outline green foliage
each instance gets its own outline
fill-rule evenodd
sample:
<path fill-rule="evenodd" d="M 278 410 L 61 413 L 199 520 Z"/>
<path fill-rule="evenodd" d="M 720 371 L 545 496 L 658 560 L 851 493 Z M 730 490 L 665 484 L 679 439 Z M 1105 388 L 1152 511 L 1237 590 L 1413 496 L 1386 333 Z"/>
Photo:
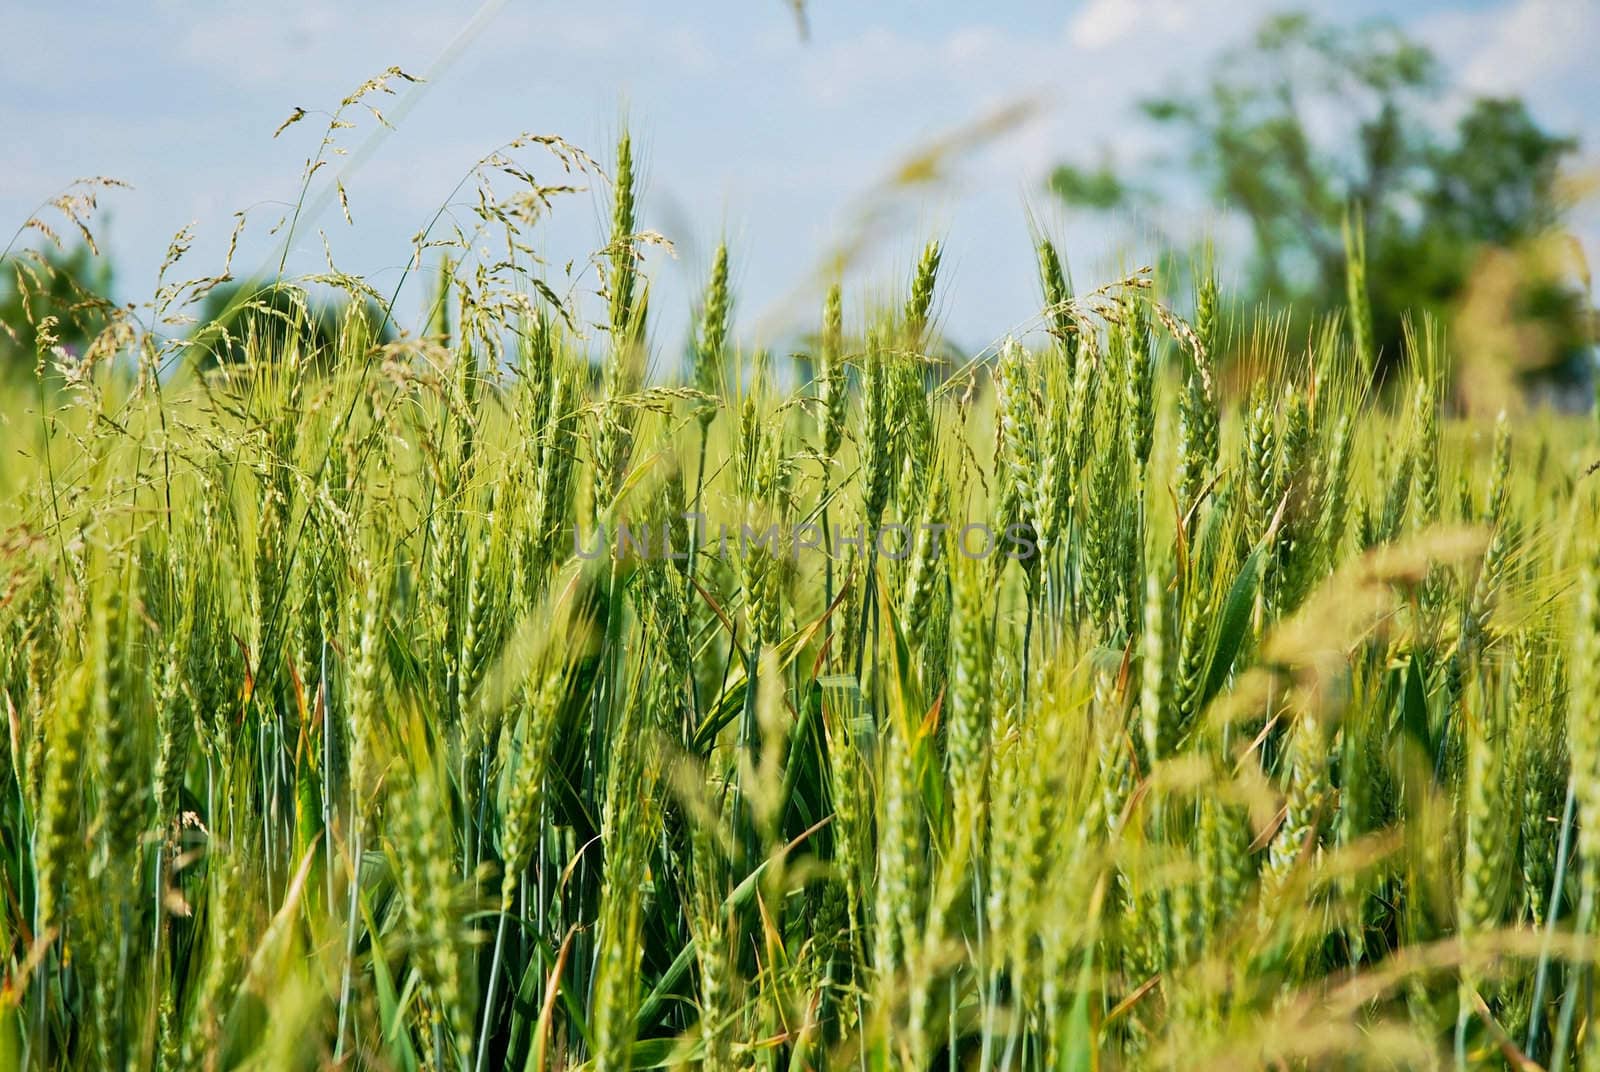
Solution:
<path fill-rule="evenodd" d="M 340 332 L 358 324 L 372 344 L 380 345 L 395 339 L 394 325 L 374 300 L 355 298 L 316 299 L 298 286 L 265 282 L 224 283 L 209 291 L 196 314 L 198 325 L 191 335 L 190 358 L 200 370 L 235 365 L 245 360 L 248 353 L 281 353 L 293 346 L 298 348 L 313 365 L 326 365 L 339 352 Z M 435 320 L 442 325 L 446 302 L 436 303 Z"/>
<path fill-rule="evenodd" d="M 1059 164 L 1050 173 L 1048 184 L 1050 191 L 1067 203 L 1092 209 L 1107 210 L 1119 207 L 1129 199 L 1131 192 L 1109 163 L 1103 163 L 1091 170 L 1068 164 Z"/>
<path fill-rule="evenodd" d="M 1346 252 L 1341 229 L 1352 205 L 1365 240 L 1374 349 L 1384 374 L 1402 357 L 1402 319 L 1426 311 L 1447 319 L 1467 295 L 1485 247 L 1521 247 L 1562 224 L 1565 206 L 1556 183 L 1559 166 L 1577 147 L 1575 140 L 1547 132 L 1518 99 L 1473 99 L 1448 137 L 1435 133 L 1429 116 L 1447 83 L 1427 49 L 1386 24 L 1324 24 L 1302 13 L 1267 18 L 1248 44 L 1224 52 L 1203 84 L 1142 102 L 1146 120 L 1172 133 L 1184 152 L 1185 174 L 1198 174 L 1215 200 L 1242 214 L 1255 247 L 1247 301 L 1267 300 L 1303 317 L 1341 307 L 1346 297 Z M 1578 362 L 1590 337 L 1582 288 L 1567 266 L 1522 265 L 1510 317 L 1542 328 L 1537 354 L 1522 357 L 1524 372 Z M 1095 172 L 1064 165 L 1051 174 L 1050 188 L 1069 202 L 1097 209 L 1116 208 L 1133 196 L 1131 182 L 1103 165 Z"/>
<path fill-rule="evenodd" d="M 112 275 L 109 261 L 96 255 L 85 242 L 66 249 L 51 245 L 40 251 L 28 251 L 0 261 L 0 376 L 26 374 L 41 362 L 39 326 L 49 320 L 48 332 L 58 346 L 80 356 L 111 322 L 107 308 L 111 303 Z M 42 358 L 48 369 L 51 359 L 47 353 Z"/>

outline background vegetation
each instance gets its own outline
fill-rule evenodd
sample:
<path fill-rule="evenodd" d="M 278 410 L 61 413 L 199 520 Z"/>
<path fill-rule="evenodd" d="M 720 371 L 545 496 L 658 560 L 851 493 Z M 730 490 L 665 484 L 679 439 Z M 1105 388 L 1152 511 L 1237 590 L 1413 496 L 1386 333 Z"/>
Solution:
<path fill-rule="evenodd" d="M 1365 247 L 1374 340 L 1383 370 L 1401 359 L 1406 318 L 1426 312 L 1470 339 L 1476 327 L 1463 304 L 1495 305 L 1495 317 L 1518 325 L 1517 344 L 1474 357 L 1523 381 L 1564 384 L 1571 404 L 1586 404 L 1593 360 L 1589 275 L 1576 242 L 1559 231 L 1577 191 L 1559 170 L 1578 148 L 1575 140 L 1547 131 L 1517 98 L 1471 98 L 1449 130 L 1440 130 L 1440 105 L 1451 86 L 1430 52 L 1386 23 L 1332 24 L 1296 13 L 1266 20 L 1252 40 L 1221 55 L 1205 82 L 1146 98 L 1142 115 L 1178 152 L 1118 171 L 1109 160 L 1093 168 L 1064 163 L 1051 175 L 1051 189 L 1069 204 L 1101 212 L 1149 204 L 1178 192 L 1162 175 L 1201 176 L 1214 206 L 1243 218 L 1253 250 L 1240 297 L 1248 304 L 1285 310 L 1302 333 L 1310 319 L 1347 303 L 1344 252 L 1352 230 Z"/>

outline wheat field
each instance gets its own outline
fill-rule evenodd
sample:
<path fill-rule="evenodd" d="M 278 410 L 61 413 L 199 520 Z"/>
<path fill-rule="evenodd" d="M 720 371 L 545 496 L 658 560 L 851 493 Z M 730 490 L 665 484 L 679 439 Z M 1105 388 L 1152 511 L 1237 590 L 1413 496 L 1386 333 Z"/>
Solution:
<path fill-rule="evenodd" d="M 1423 317 L 1379 390 L 1358 242 L 1350 244 L 1350 306 L 1299 339 L 1270 317 L 1237 312 L 1205 268 L 1191 286 L 1147 270 L 1073 292 L 1059 251 L 1039 240 L 1040 316 L 981 353 L 951 360 L 934 346 L 942 247 L 929 242 L 896 301 L 869 305 L 829 287 L 799 361 L 740 348 L 728 249 L 718 250 L 682 369 L 653 332 L 628 138 L 606 169 L 557 140 L 521 144 L 608 185 L 612 230 L 596 257 L 603 322 L 589 325 L 531 273 L 445 275 L 426 331 L 385 343 L 353 313 L 327 345 L 250 320 L 239 361 L 205 367 L 196 346 L 119 319 L 86 355 L 42 354 L 40 383 L 6 388 L 0 536 L 0 690 L 9 724 L 0 794 L 0 1067 L 111 1069 L 888 1068 L 1571 1068 L 1600 1052 L 1591 968 L 1600 846 L 1600 441 L 1586 418 L 1467 418 L 1450 407 L 1451 341 Z M 517 197 L 484 202 L 483 224 L 511 235 L 561 191 L 531 181 Z M 280 284 L 301 303 L 313 283 L 380 299 L 361 279 L 328 276 Z"/>

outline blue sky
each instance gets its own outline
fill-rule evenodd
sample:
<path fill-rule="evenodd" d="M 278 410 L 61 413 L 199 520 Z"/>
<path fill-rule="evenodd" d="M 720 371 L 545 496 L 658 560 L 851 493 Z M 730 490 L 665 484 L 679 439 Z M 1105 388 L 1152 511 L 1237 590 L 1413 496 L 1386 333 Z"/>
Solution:
<path fill-rule="evenodd" d="M 521 131 L 560 134 L 606 160 L 624 116 L 645 152 L 643 223 L 675 241 L 677 257 L 653 256 L 654 300 L 665 346 L 675 354 L 688 306 L 718 235 L 733 246 L 741 336 L 751 341 L 779 340 L 813 317 L 813 282 L 824 254 L 852 236 L 869 193 L 905 153 L 1011 103 L 1032 102 L 1030 117 L 960 157 L 943 184 L 897 200 L 870 258 L 850 277 L 854 295 L 882 293 L 902 276 L 929 235 L 948 243 L 940 315 L 953 340 L 974 350 L 1030 316 L 1037 302 L 1027 228 L 1030 211 L 1060 238 L 1080 282 L 1140 261 L 1156 235 L 1226 231 L 1226 222 L 1191 202 L 1152 217 L 1111 221 L 1063 212 L 1041 186 L 1053 161 L 1137 158 L 1151 147 L 1146 130 L 1128 122 L 1135 97 L 1197 76 L 1211 56 L 1283 5 L 1269 0 L 1087 0 L 1078 4 L 810 3 L 810 39 L 802 40 L 782 0 L 669 5 L 657 3 L 448 5 L 436 3 L 120 4 L 90 16 L 81 7 L 0 1 L 0 231 L 79 175 L 109 174 L 134 184 L 103 199 L 105 245 L 116 260 L 121 298 L 147 297 L 171 234 L 195 223 L 189 275 L 217 270 L 236 209 L 252 210 L 235 272 L 276 263 L 276 241 L 265 233 L 299 189 L 299 172 L 319 133 L 310 119 L 275 140 L 270 135 L 293 107 L 330 108 L 361 80 L 391 64 L 434 76 L 410 97 L 385 101 L 386 114 L 405 113 L 346 177 L 355 226 L 332 204 L 294 244 L 290 271 L 322 268 L 322 227 L 340 267 L 367 275 L 386 291 L 408 260 L 410 237 L 432 216 L 475 159 Z M 1355 0 L 1337 5 L 1338 18 L 1389 17 L 1436 50 L 1461 92 L 1522 93 L 1551 127 L 1580 135 L 1589 169 L 1600 151 L 1600 4 L 1590 0 L 1499 0 L 1408 4 Z M 540 240 L 554 272 L 601 241 L 606 205 L 595 195 L 566 200 Z M 1591 201 L 1577 221 L 1591 264 L 1600 250 L 1600 217 Z M 414 323 L 421 292 L 400 298 L 401 321 Z M 538 157 L 528 157 L 542 179 L 560 178 Z M 371 121 L 345 144 L 362 144 Z"/>

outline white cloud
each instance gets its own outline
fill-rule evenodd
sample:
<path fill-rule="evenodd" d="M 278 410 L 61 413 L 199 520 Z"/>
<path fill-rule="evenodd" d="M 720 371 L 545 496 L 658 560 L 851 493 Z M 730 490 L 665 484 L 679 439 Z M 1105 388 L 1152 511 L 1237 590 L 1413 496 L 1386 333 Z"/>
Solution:
<path fill-rule="evenodd" d="M 1144 35 L 1151 31 L 1172 32 L 1186 28 L 1192 23 L 1195 12 L 1194 6 L 1181 0 L 1147 0 L 1141 3 L 1130 0 L 1090 0 L 1070 23 L 1069 36 L 1075 46 L 1089 50 L 1096 50 L 1123 43 L 1136 35 Z"/>
<path fill-rule="evenodd" d="M 1501 12 L 1492 13 L 1477 54 L 1462 68 L 1461 81 L 1466 88 L 1482 93 L 1509 93 L 1525 91 L 1528 86 L 1554 79 L 1592 61 L 1592 52 L 1600 37 L 1600 7 L 1589 0 L 1516 0 Z"/>
<path fill-rule="evenodd" d="M 1600 77 L 1592 63 L 1592 52 L 1600 36 L 1600 6 L 1589 0 L 1507 0 L 1499 5 L 1481 10 L 1444 12 L 1418 21 L 1414 31 L 1447 63 L 1462 91 L 1475 94 L 1535 94 L 1573 78 L 1592 84 Z M 1593 98 L 1583 103 L 1592 114 Z"/>

